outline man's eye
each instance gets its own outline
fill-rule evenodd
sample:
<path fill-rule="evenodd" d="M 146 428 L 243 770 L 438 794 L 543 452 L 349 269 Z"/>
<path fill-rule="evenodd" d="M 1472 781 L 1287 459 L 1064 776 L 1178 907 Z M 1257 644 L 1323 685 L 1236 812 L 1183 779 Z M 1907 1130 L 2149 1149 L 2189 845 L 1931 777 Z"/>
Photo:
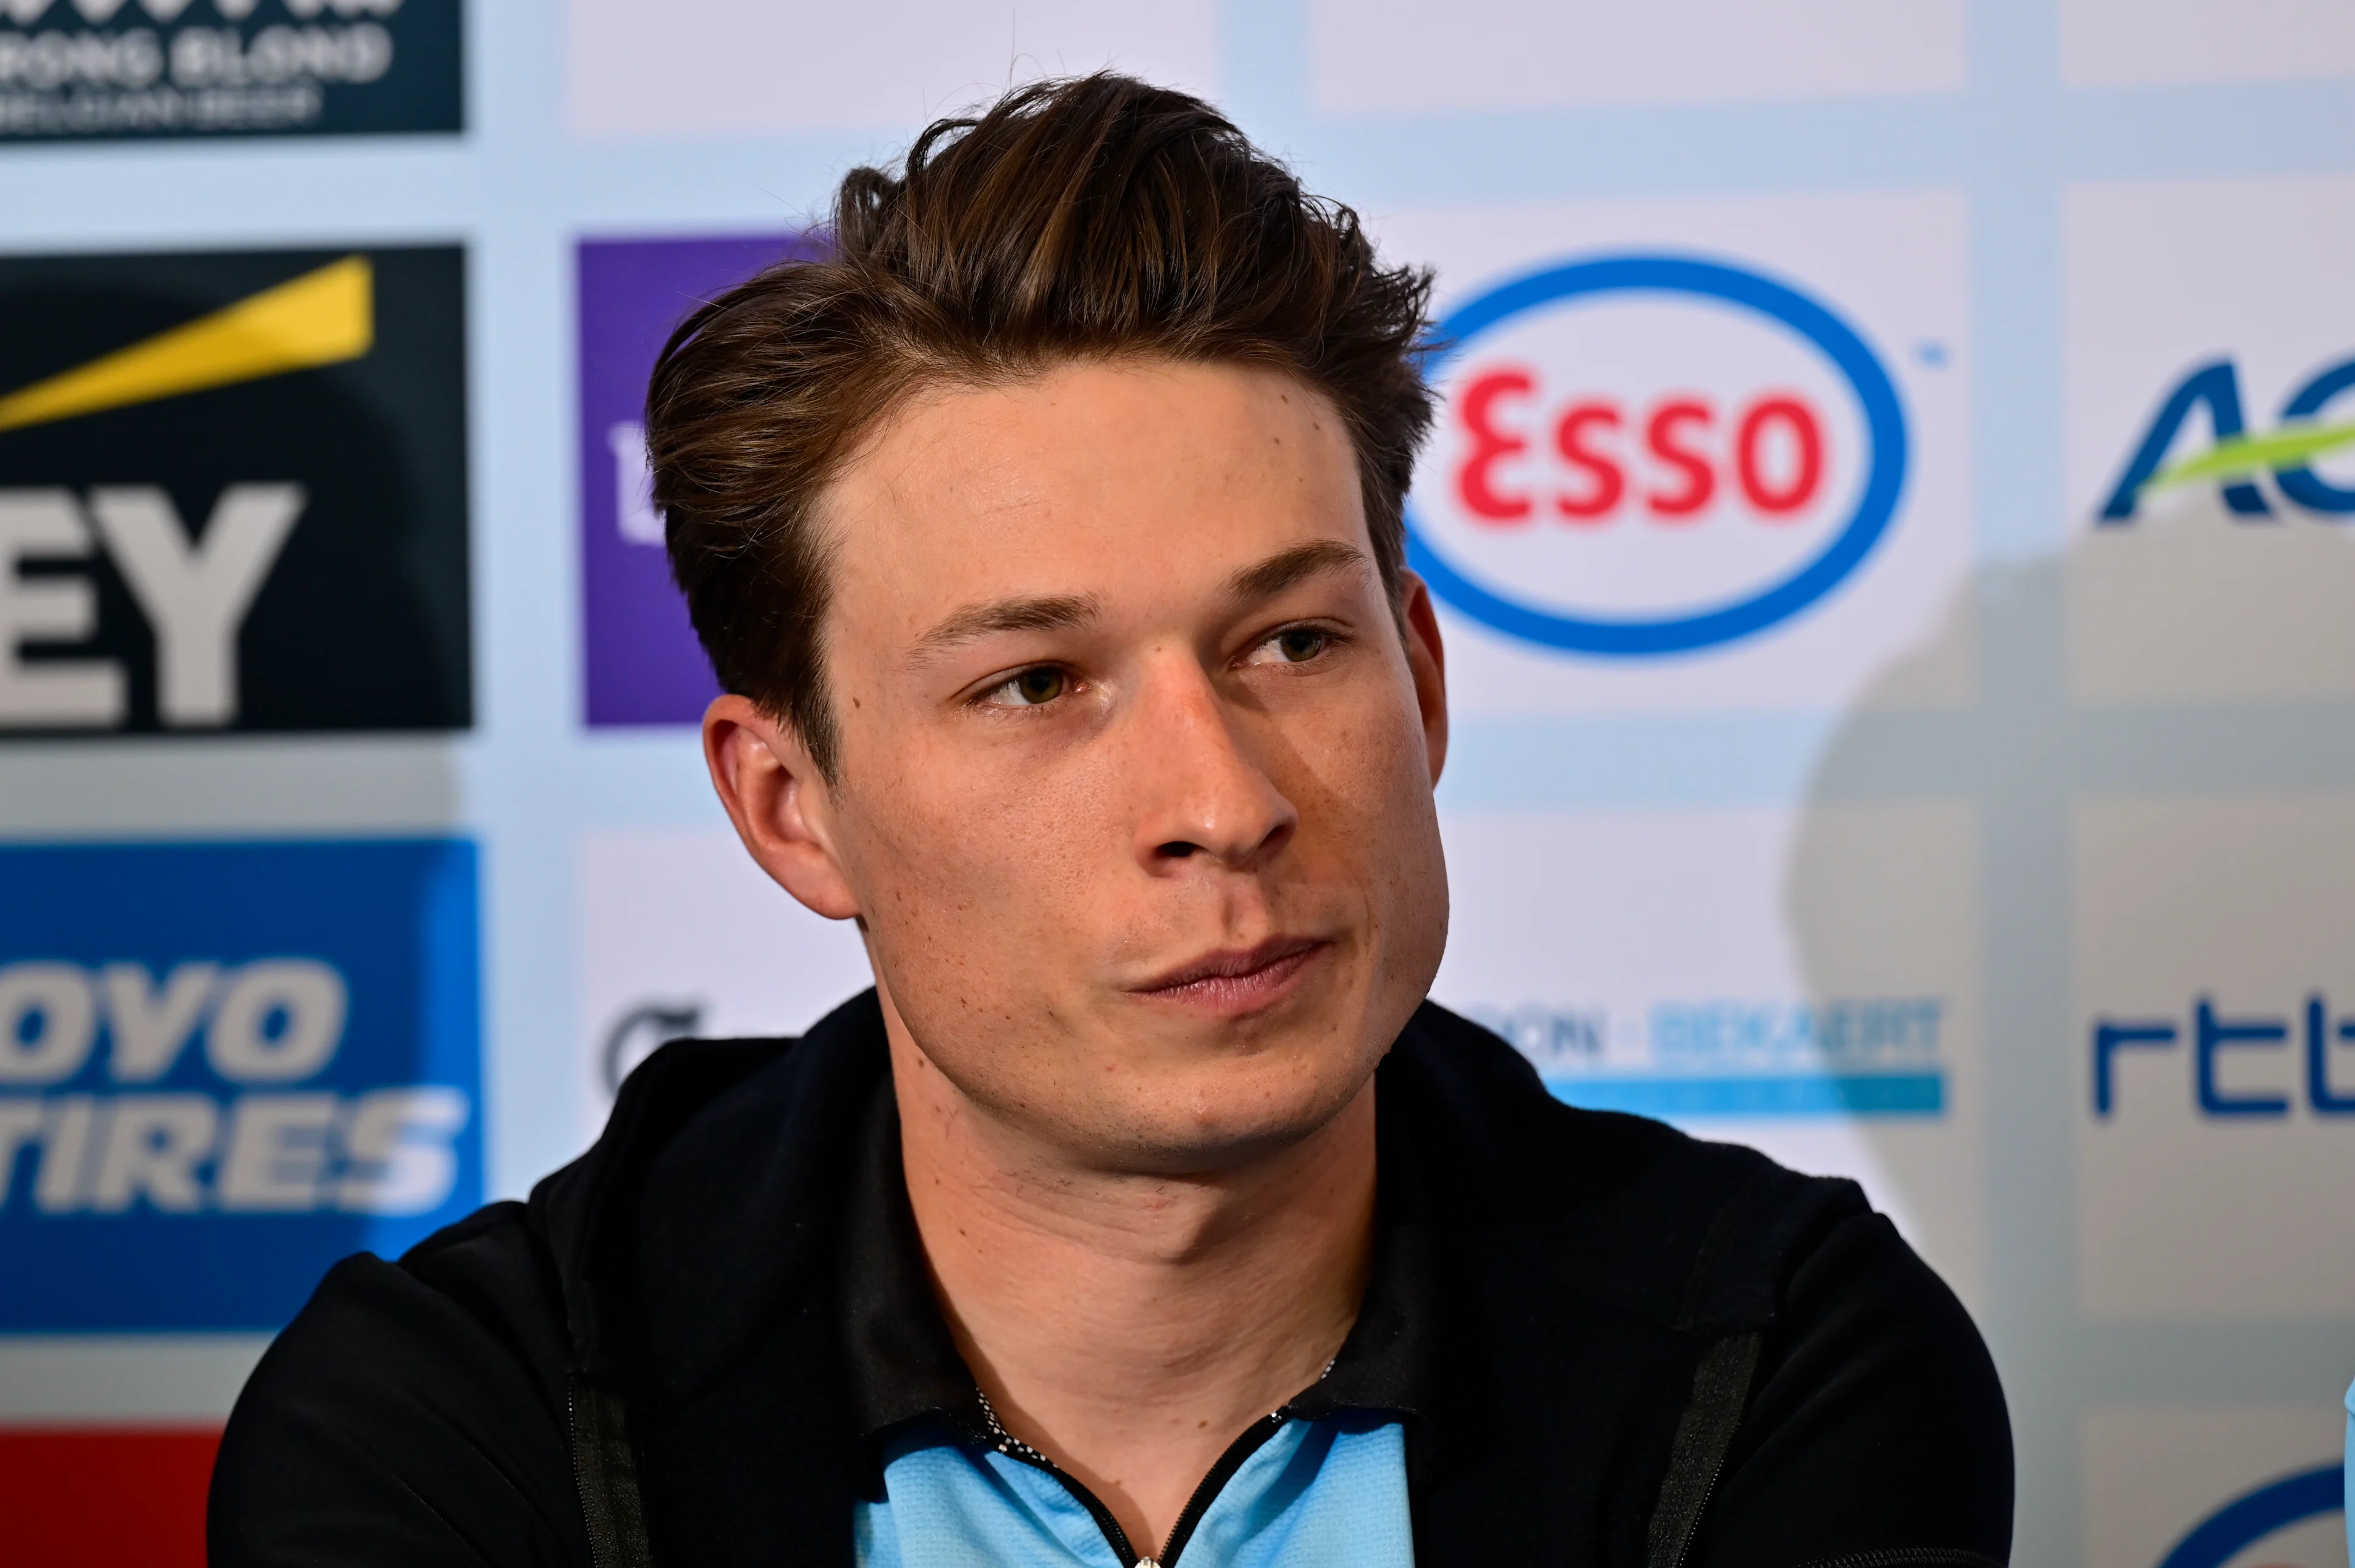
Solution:
<path fill-rule="evenodd" d="M 997 705 L 1018 707 L 1043 705 L 1064 694 L 1069 679 L 1061 668 L 1052 666 L 1039 666 L 1021 671 L 985 696 L 985 700 Z"/>
<path fill-rule="evenodd" d="M 1295 664 L 1308 662 L 1327 650 L 1333 637 L 1329 632 L 1315 627 L 1292 627 L 1275 635 L 1262 647 L 1273 651 L 1279 661 Z"/>

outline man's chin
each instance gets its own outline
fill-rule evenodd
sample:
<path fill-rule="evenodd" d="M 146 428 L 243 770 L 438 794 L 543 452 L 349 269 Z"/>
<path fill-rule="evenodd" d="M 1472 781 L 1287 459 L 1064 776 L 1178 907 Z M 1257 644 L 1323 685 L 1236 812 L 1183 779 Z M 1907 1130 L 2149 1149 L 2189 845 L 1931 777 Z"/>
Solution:
<path fill-rule="evenodd" d="M 1374 1065 L 1369 1061 L 1361 1071 L 1325 1072 L 1305 1083 L 1295 1077 L 1271 1083 L 1257 1075 L 1231 1073 L 1211 1083 L 1166 1083 L 1148 1095 L 1095 1106 L 1083 1121 L 1092 1124 L 1088 1157 L 1106 1168 L 1170 1176 L 1206 1176 L 1250 1167 L 1308 1140 L 1334 1122 L 1366 1089 Z"/>
<path fill-rule="evenodd" d="M 1350 1006 L 1334 1006 L 1337 976 L 1327 973 L 1271 1009 L 1241 1019 L 1190 1009 L 1139 1006 L 1126 993 L 1041 1010 L 1088 1019 L 1083 1027 L 1060 1031 L 1051 1057 L 927 1052 L 944 1080 L 988 1119 L 1059 1160 L 1102 1171 L 1183 1177 L 1243 1168 L 1315 1136 L 1362 1093 L 1388 1045 Z"/>

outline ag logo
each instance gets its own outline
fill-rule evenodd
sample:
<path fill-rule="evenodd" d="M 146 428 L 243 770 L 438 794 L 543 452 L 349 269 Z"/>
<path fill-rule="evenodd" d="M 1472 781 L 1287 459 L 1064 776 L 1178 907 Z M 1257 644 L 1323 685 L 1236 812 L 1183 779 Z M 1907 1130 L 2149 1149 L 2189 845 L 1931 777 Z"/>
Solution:
<path fill-rule="evenodd" d="M 2254 433 L 2245 428 L 2240 377 L 2234 361 L 2227 357 L 2197 367 L 2170 389 L 2101 507 L 2098 522 L 2112 527 L 2132 522 L 2145 496 L 2199 484 L 2216 484 L 2227 509 L 2243 518 L 2271 518 L 2275 511 L 2255 480 L 2266 475 L 2289 507 L 2329 518 L 2355 512 L 2355 475 L 2343 467 L 2336 476 L 2317 470 L 2316 461 L 2355 445 L 2355 423 L 2328 421 L 2324 412 L 2355 386 L 2355 357 L 2328 365 L 2289 391 L 2274 430 Z M 2196 410 L 2204 411 L 2212 439 L 2210 449 L 2166 463 Z"/>
<path fill-rule="evenodd" d="M 1454 607 L 1518 638 L 1574 653 L 1615 657 L 1659 656 L 1719 646 L 1764 631 L 1814 606 L 1859 568 L 1892 525 L 1907 468 L 1907 427 L 1891 378 L 1862 337 L 1828 307 L 1787 284 L 1723 262 L 1671 255 L 1622 255 L 1569 264 L 1515 279 L 1461 305 L 1439 327 L 1444 347 L 1430 370 L 1447 411 L 1422 466 L 1409 517 L 1409 563 Z"/>
<path fill-rule="evenodd" d="M 450 248 L 361 252 L 0 260 L 0 733 L 123 730 L 351 730 L 460 727 L 470 721 L 461 255 Z"/>

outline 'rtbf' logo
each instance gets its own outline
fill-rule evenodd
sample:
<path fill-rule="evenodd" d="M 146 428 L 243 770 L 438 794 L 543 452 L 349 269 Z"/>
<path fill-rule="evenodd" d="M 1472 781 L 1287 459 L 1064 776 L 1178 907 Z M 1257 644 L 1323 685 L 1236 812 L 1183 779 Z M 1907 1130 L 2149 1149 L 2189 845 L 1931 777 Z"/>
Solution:
<path fill-rule="evenodd" d="M 1892 380 L 1864 339 L 1828 306 L 1788 284 L 1740 267 L 1688 257 L 1640 254 L 1582 261 L 1518 278 L 1460 306 L 1441 325 L 1443 353 L 1431 370 L 1447 411 L 1419 472 L 1409 519 L 1411 562 L 1447 603 L 1513 636 L 1577 654 L 1625 657 L 1681 654 L 1735 642 L 1799 615 L 1838 588 L 1870 556 L 1895 519 L 1907 464 L 1906 426 Z"/>
<path fill-rule="evenodd" d="M 2112 527 L 2133 523 L 2147 498 L 2177 490 L 2213 485 L 2228 511 L 2243 519 L 2274 519 L 2277 509 L 2261 481 L 2266 481 L 2285 509 L 2333 518 L 2355 513 L 2355 468 L 2341 464 L 2335 473 L 2324 460 L 2355 446 L 2355 423 L 2329 420 L 2330 407 L 2355 387 L 2355 357 L 2328 365 L 2287 392 L 2272 430 L 2251 431 L 2244 416 L 2242 380 L 2234 360 L 2224 357 L 2196 367 L 2168 390 L 2098 510 L 2098 524 Z M 2211 439 L 2205 451 L 2194 444 L 2202 415 Z"/>
<path fill-rule="evenodd" d="M 0 259 L 0 734 L 129 730 L 349 730 L 460 727 L 469 719 L 460 255 L 442 249 L 333 253 Z"/>
<path fill-rule="evenodd" d="M 0 849 L 0 1330 L 264 1328 L 284 1322 L 335 1259 L 365 1247 L 389 1255 L 474 1207 L 481 1190 L 474 858 L 462 841 L 17 847 Z"/>
<path fill-rule="evenodd" d="M 2335 1012 L 2324 995 L 2317 991 L 2292 1008 L 2257 1012 L 2227 1011 L 2207 994 L 2194 998 L 2187 1018 L 2100 1018 L 2093 1023 L 2090 1039 L 2092 1110 L 2096 1120 L 2108 1120 L 2127 1106 L 2126 1063 L 2139 1059 L 2166 1058 L 2200 1117 L 2211 1119 L 2286 1119 L 2299 1100 L 2315 1117 L 2355 1116 L 2355 1018 Z M 2137 1085 L 2141 1092 L 2169 1092 L 2157 1083 Z"/>

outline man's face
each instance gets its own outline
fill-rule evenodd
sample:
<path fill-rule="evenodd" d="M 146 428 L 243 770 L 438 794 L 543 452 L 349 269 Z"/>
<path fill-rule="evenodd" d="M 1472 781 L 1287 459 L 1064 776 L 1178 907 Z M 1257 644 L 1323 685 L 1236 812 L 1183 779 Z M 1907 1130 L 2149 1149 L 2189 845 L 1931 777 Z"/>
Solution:
<path fill-rule="evenodd" d="M 833 546 L 825 675 L 841 741 L 837 781 L 802 783 L 803 808 L 850 906 L 862 920 L 890 1021 L 976 1107 L 1085 1163 L 1174 1171 L 1212 1169 L 1305 1136 L 1350 1103 L 1429 987 L 1444 944 L 1447 890 L 1432 795 L 1445 743 L 1439 641 L 1425 592 L 1410 582 L 1404 637 L 1372 563 L 1353 450 L 1329 401 L 1274 371 L 1152 362 L 1073 364 L 1015 387 L 934 392 L 911 401 L 851 461 L 820 511 Z"/>

